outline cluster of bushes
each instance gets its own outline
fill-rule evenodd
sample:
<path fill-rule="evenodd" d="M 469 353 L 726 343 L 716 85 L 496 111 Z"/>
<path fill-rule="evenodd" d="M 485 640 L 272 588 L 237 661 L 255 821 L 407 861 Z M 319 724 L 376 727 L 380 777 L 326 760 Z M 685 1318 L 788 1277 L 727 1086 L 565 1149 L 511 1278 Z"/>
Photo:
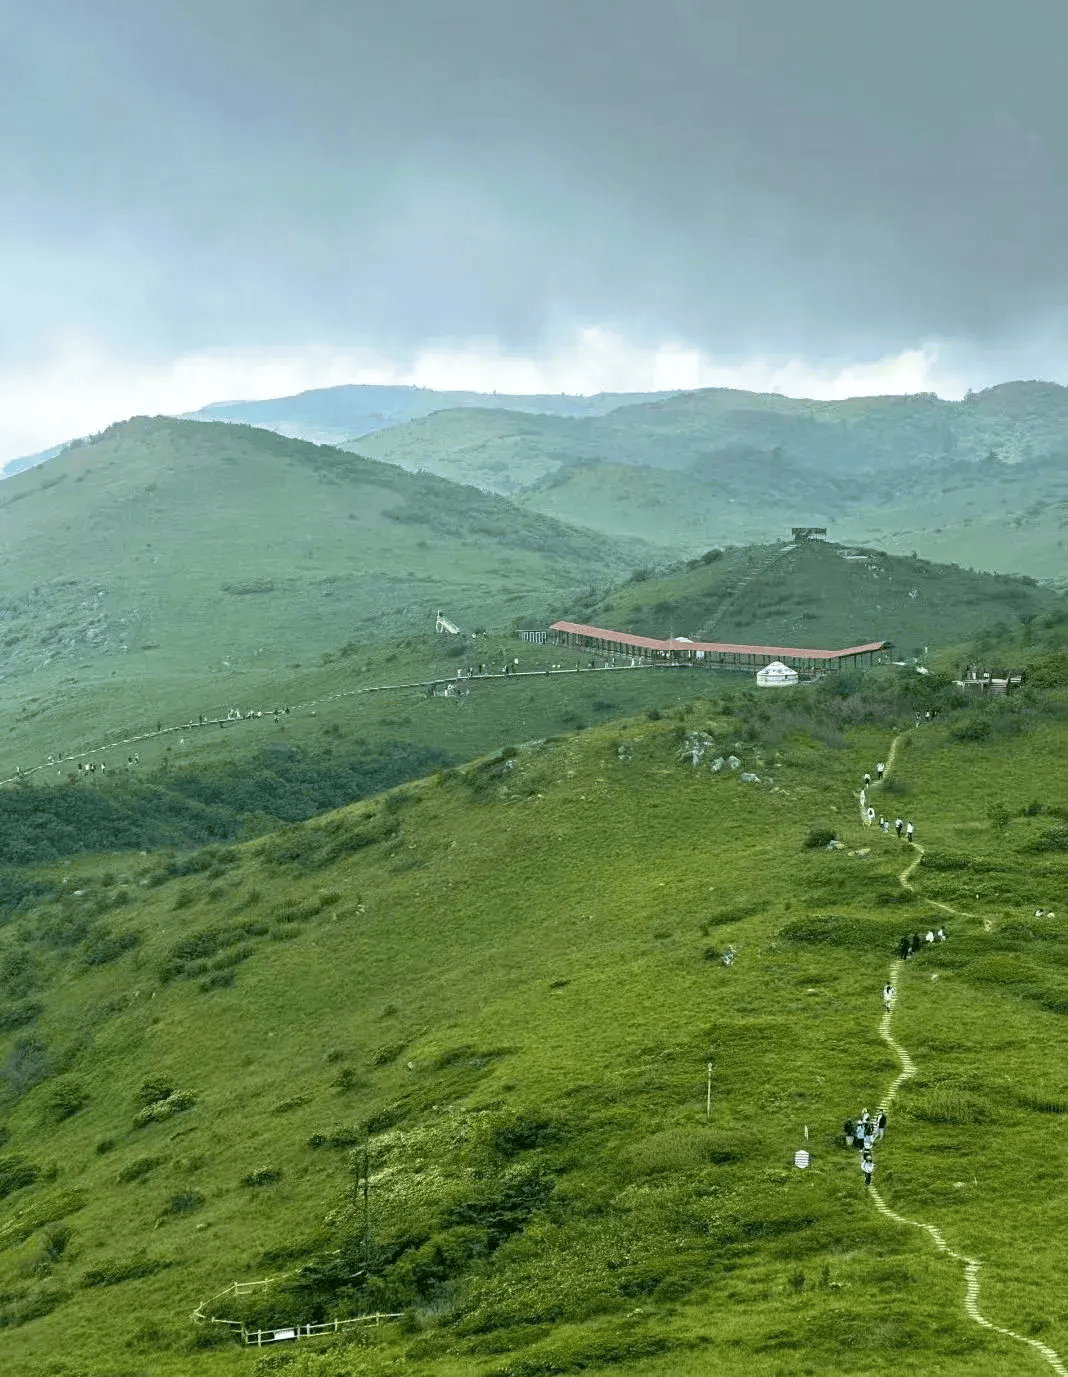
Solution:
<path fill-rule="evenodd" d="M 265 830 L 280 822 L 296 823 L 454 764 L 452 758 L 436 748 L 392 741 L 376 752 L 346 760 L 264 756 L 257 764 L 237 772 L 172 774 L 167 780 L 149 785 L 125 778 L 91 790 L 74 782 L 60 787 L 28 785 L 0 793 L 0 866 L 22 867 L 84 852 L 152 850 L 166 845 L 200 847 Z M 18 909 L 54 891 L 52 885 L 11 876 L 0 879 L 0 909 Z M 188 859 L 171 867 L 170 874 L 193 873 Z M 226 864 L 217 848 L 213 865 Z"/>
<path fill-rule="evenodd" d="M 165 1096 L 145 1104 L 136 1114 L 133 1121 L 135 1129 L 144 1127 L 151 1123 L 164 1121 L 175 1114 L 187 1111 L 195 1107 L 198 1098 L 190 1090 L 177 1090 L 169 1093 Z"/>
<path fill-rule="evenodd" d="M 781 940 L 799 945 L 830 945 L 878 952 L 892 949 L 900 936 L 897 926 L 892 921 L 831 914 L 810 914 L 786 923 L 779 934 Z"/>
<path fill-rule="evenodd" d="M 304 872 L 325 868 L 345 856 L 374 845 L 392 840 L 400 831 L 400 820 L 388 806 L 384 805 L 380 810 L 357 817 L 336 816 L 317 826 L 287 828 L 271 836 L 264 845 L 263 857 L 268 864 L 293 867 Z"/>
<path fill-rule="evenodd" d="M 160 1157 L 143 1156 L 133 1160 L 121 1169 L 117 1175 L 116 1179 L 121 1185 L 144 1180 L 155 1168 L 163 1163 L 164 1159 Z"/>
<path fill-rule="evenodd" d="M 44 1006 L 39 1001 L 31 1000 L 25 1000 L 18 1003 L 10 1004 L 0 1009 L 0 1032 L 6 1032 L 23 1027 L 35 1021 L 44 1010 Z"/>
<path fill-rule="evenodd" d="M 115 933 L 103 927 L 97 927 L 89 932 L 82 960 L 88 966 L 107 964 L 117 959 L 140 944 L 143 934 L 135 930 Z"/>
<path fill-rule="evenodd" d="M 173 944 L 160 971 L 161 982 L 165 983 L 178 978 L 193 979 L 202 977 L 215 970 L 224 970 L 242 962 L 252 955 L 253 949 L 247 940 L 251 937 L 262 937 L 269 933 L 270 925 L 264 920 L 250 919 L 232 925 L 206 927 L 188 934 Z"/>
<path fill-rule="evenodd" d="M 15 1191 L 34 1184 L 40 1174 L 40 1169 L 21 1154 L 0 1155 L 0 1199 L 4 1199 Z"/>

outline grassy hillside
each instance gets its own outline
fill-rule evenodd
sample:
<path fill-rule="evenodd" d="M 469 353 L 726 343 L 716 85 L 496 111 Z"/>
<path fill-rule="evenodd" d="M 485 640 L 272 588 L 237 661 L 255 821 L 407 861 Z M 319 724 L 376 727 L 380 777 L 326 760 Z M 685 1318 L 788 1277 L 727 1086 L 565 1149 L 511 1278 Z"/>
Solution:
<path fill-rule="evenodd" d="M 0 793 L 0 864 L 51 858 L 86 850 L 124 846 L 191 845 L 263 832 L 508 744 L 570 732 L 621 714 L 668 709 L 694 693 L 692 677 L 663 669 L 591 670 L 589 656 L 551 646 L 531 646 L 509 638 L 488 636 L 472 640 L 414 638 L 389 646 L 350 647 L 313 668 L 288 670 L 282 696 L 272 675 L 248 673 L 222 682 L 233 694 L 229 700 L 191 692 L 189 682 L 162 682 L 138 715 L 114 706 L 106 682 L 72 697 L 62 693 L 26 699 L 12 715 L 0 751 L 8 787 Z M 433 694 L 475 656 L 493 673 L 464 682 L 462 698 Z M 246 710 L 240 721 L 217 722 L 235 700 Z M 58 739 L 78 756 L 48 761 Z M 520 676 L 506 678 L 500 671 L 518 656 Z M 247 716 L 247 708 L 259 705 L 262 716 Z M 91 777 L 78 767 L 94 764 Z M 702 673 L 701 685 L 717 682 Z"/>
<path fill-rule="evenodd" d="M 546 594 L 627 568 L 628 550 L 615 543 L 515 509 L 490 495 L 260 430 L 159 419 L 127 422 L 49 462 L 45 469 L 8 478 L 0 487 L 0 538 L 4 554 L 4 584 L 18 599 L 4 607 L 8 664 L 94 660 L 102 654 L 140 657 L 148 644 L 158 658 L 188 667 L 261 650 L 282 661 L 298 647 L 330 648 L 350 634 L 385 625 L 392 636 L 425 624 L 443 598 L 465 619 L 505 620 Z"/>
<path fill-rule="evenodd" d="M 841 647 L 889 639 L 903 656 L 922 654 L 925 647 L 958 641 L 990 626 L 1046 618 L 1055 626 L 1066 611 L 1065 597 L 1026 578 L 982 574 L 913 557 L 892 556 L 877 550 L 813 541 L 797 545 L 757 546 L 708 554 L 660 577 L 638 575 L 603 598 L 583 606 L 584 621 L 652 636 L 683 635 L 696 639 L 775 645 Z"/>
<path fill-rule="evenodd" d="M 631 713 L 670 708 L 697 691 L 716 692 L 717 679 L 703 671 L 608 669 L 585 653 L 529 644 L 502 632 L 456 637 L 427 633 L 390 640 L 349 641 L 333 652 L 284 666 L 253 656 L 208 673 L 158 673 L 122 681 L 102 668 L 82 667 L 71 682 L 15 679 L 0 748 L 0 778 L 21 786 L 0 796 L 0 863 L 63 855 L 100 846 L 188 845 L 255 834 L 518 740 L 545 738 Z M 759 643 L 840 646 L 875 639 L 893 640 L 899 658 L 982 629 L 1015 627 L 1032 638 L 1013 652 L 1012 667 L 1024 665 L 1066 618 L 1064 599 L 1031 583 L 880 555 L 817 545 L 791 550 L 780 546 L 716 552 L 659 577 L 644 569 L 606 595 L 590 589 L 548 613 L 652 635 L 682 634 Z M 488 675 L 463 680 L 461 697 L 439 693 L 463 669 L 485 666 Z M 518 656 L 520 677 L 507 679 L 500 671 Z M 952 665 L 955 674 L 969 660 L 962 650 Z M 739 678 L 727 675 L 717 682 L 737 687 Z M 242 719 L 225 720 L 235 706 Z M 91 779 L 79 767 L 95 765 Z"/>
<path fill-rule="evenodd" d="M 20 715 L 38 719 L 50 704 L 53 735 L 41 753 L 68 753 L 105 732 L 141 730 L 158 720 L 188 721 L 252 692 L 259 708 L 294 698 L 290 677 L 344 646 L 400 640 L 419 629 L 431 633 L 439 606 L 467 630 L 532 620 L 543 624 L 550 608 L 583 588 L 616 580 L 649 556 L 649 546 L 602 538 L 514 508 L 498 497 L 344 453 L 237 426 L 145 419 L 123 424 L 31 471 L 0 483 L 0 695 L 10 733 Z"/>
<path fill-rule="evenodd" d="M 948 920 L 950 938 L 900 969 L 892 1032 L 917 1065 L 892 1105 L 875 1184 L 890 1210 L 941 1229 L 953 1249 L 981 1260 L 979 1309 L 996 1324 L 1068 1349 L 1065 1166 L 1049 1142 L 1068 1106 L 1061 1028 L 1068 999 L 1065 704 L 1056 687 L 969 709 L 942 680 L 877 673 L 844 697 L 836 687 L 699 700 L 655 721 L 646 715 L 496 755 L 245 846 L 102 857 L 8 872 L 0 961 L 3 989 L 0 1243 L 1 1371 L 25 1374 L 331 1374 L 409 1369 L 433 1377 L 613 1370 L 634 1374 L 821 1372 L 868 1362 L 889 1373 L 999 1374 L 1043 1370 L 1035 1352 L 968 1319 L 961 1266 L 935 1251 L 927 1234 L 878 1214 L 839 1132 L 843 1118 L 880 1102 L 901 1064 L 879 1034 L 881 991 L 901 934 Z M 404 1318 L 260 1355 L 189 1319 L 195 1306 L 231 1283 L 282 1274 L 273 1288 L 208 1307 L 256 1327 L 389 1310 Z M 898 736 L 884 804 L 913 818 L 925 853 L 908 889 L 897 876 L 919 854 L 859 822 L 856 789 Z M 932 725 L 898 734 L 927 705 Z M 1044 660 L 1048 683 L 1063 683 L 1055 655 Z M 807 1171 L 790 1165 L 802 1145 L 812 1153 Z M 734 751 L 743 768 L 708 768 Z"/>

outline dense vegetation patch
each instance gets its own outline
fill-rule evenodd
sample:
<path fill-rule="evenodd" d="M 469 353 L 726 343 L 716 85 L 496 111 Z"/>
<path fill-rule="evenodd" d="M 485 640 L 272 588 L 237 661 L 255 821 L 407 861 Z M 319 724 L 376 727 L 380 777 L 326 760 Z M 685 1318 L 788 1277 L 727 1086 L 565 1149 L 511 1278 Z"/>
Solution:
<path fill-rule="evenodd" d="M 75 783 L 59 788 L 26 786 L 0 792 L 0 866 L 16 867 L 50 861 L 82 852 L 154 849 L 169 845 L 202 847 L 207 843 L 257 834 L 281 823 L 294 823 L 451 765 L 452 759 L 436 748 L 395 742 L 374 753 L 346 760 L 305 758 L 299 751 L 286 756 L 266 755 L 256 768 L 234 774 L 164 774 L 146 786 L 122 778 L 104 788 L 88 788 Z M 40 895 L 42 884 L 11 875 L 0 887 L 0 907 L 16 908 Z"/>

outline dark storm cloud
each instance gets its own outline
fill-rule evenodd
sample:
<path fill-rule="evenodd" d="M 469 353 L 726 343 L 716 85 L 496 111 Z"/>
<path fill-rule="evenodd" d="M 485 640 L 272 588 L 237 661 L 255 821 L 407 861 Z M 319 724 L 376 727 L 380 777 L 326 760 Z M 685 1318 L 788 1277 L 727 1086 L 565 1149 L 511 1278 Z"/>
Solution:
<path fill-rule="evenodd" d="M 493 335 L 515 348 L 579 322 L 607 323 L 648 339 L 676 336 L 724 357 L 759 351 L 876 356 L 940 335 L 989 343 L 1034 328 L 1063 339 L 1068 219 L 1064 87 L 1068 16 L 1061 5 L 868 4 L 597 0 L 392 0 L 388 4 L 214 0 L 46 3 L 15 16 L 0 104 L 0 246 L 11 269 L 0 282 L 4 350 L 45 350 L 56 333 L 79 331 L 146 352 L 256 343 L 366 342 L 397 349 L 435 337 Z"/>

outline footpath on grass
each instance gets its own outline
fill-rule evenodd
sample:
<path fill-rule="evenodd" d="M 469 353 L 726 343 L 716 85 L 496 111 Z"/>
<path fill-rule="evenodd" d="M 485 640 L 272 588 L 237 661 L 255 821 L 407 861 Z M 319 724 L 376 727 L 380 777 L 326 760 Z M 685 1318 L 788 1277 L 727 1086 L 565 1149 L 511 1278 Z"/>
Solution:
<path fill-rule="evenodd" d="M 939 1251 L 963 1265 L 966 1285 L 964 1307 L 970 1318 L 980 1326 L 1031 1347 L 1061 1377 L 1068 1377 L 1068 1370 L 1055 1350 L 1036 1339 L 1019 1334 L 1009 1328 L 995 1324 L 981 1313 L 978 1306 L 980 1260 L 960 1253 L 951 1248 L 939 1228 L 925 1222 L 908 1219 L 898 1214 L 888 1206 L 873 1184 L 869 1192 L 878 1210 L 895 1223 L 924 1231 L 931 1237 Z M 879 1110 L 887 1115 L 901 1084 L 916 1074 L 917 1068 L 909 1053 L 894 1037 L 892 1031 L 892 1016 L 900 995 L 895 993 L 879 1024 L 879 1035 L 899 1060 L 901 1068 L 888 1087 L 879 1105 Z M 925 855 L 922 846 L 913 841 L 906 844 L 916 853 L 898 877 L 900 885 L 910 892 L 915 892 L 911 878 Z M 896 958 L 890 965 L 889 983 L 897 992 L 906 963 Z M 898 745 L 907 732 L 894 738 L 887 760 L 883 779 L 888 778 L 896 757 Z M 955 916 L 966 918 L 974 916 L 940 902 L 924 898 L 924 902 Z M 861 810 L 862 821 L 868 822 L 862 803 Z M 872 787 L 878 788 L 879 780 Z"/>
<path fill-rule="evenodd" d="M 576 673 L 620 673 L 678 668 L 672 664 L 643 663 L 624 666 L 609 664 L 570 669 L 541 669 L 528 671 L 492 672 L 386 685 L 367 685 L 328 694 L 284 707 L 237 709 L 230 709 L 226 717 L 204 717 L 173 725 L 162 726 L 126 737 L 121 737 L 77 752 L 52 754 L 43 762 L 24 769 L 17 767 L 15 774 L 0 778 L 0 786 L 19 784 L 40 771 L 76 761 L 78 771 L 89 770 L 91 758 L 123 746 L 128 747 L 178 732 L 190 732 L 212 727 L 231 729 L 238 724 L 249 724 L 264 720 L 278 722 L 281 715 L 289 715 L 352 696 L 408 690 L 434 690 L 437 686 L 447 684 L 461 690 L 463 685 L 526 678 L 571 678 Z M 57 770 L 57 776 L 62 778 L 62 770 Z"/>

